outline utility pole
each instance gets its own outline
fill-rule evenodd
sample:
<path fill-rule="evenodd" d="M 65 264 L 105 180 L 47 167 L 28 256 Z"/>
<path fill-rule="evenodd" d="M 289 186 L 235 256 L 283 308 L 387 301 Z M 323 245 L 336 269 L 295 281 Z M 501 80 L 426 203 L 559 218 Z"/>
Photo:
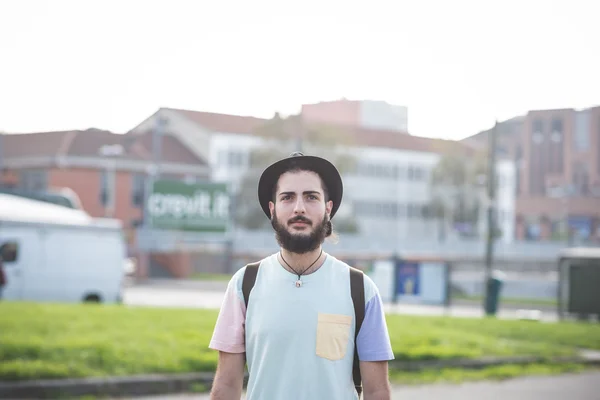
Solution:
<path fill-rule="evenodd" d="M 4 155 L 3 144 L 4 134 L 0 131 L 0 186 L 1 188 L 4 184 L 4 166 L 3 153 Z"/>
<path fill-rule="evenodd" d="M 156 124 L 152 130 L 151 142 L 152 150 L 152 158 L 149 166 L 146 171 L 146 175 L 143 216 L 143 225 L 146 229 L 150 228 L 151 224 L 148 208 L 148 201 L 153 189 L 154 181 L 160 178 L 160 164 L 162 156 L 162 150 L 163 132 L 166 122 L 162 115 L 158 114 L 156 118 Z"/>
<path fill-rule="evenodd" d="M 160 176 L 160 165 L 162 154 L 162 145 L 163 131 L 167 121 L 159 113 L 156 117 L 156 124 L 153 128 L 151 137 L 152 157 L 150 164 L 146 168 L 146 172 L 144 188 L 144 196 L 142 214 L 142 228 L 145 240 L 148 240 L 152 226 L 151 216 L 149 210 L 149 199 L 153 191 L 154 183 Z M 145 247 L 139 252 L 140 262 L 143 265 L 141 273 L 147 277 L 150 270 L 150 258 L 151 250 L 148 243 L 145 243 Z"/>
<path fill-rule="evenodd" d="M 496 232 L 495 209 L 496 187 L 496 164 L 497 130 L 498 122 L 496 121 L 494 126 L 489 135 L 488 144 L 487 193 L 488 191 L 487 220 L 487 234 L 485 260 L 485 276 L 484 287 L 486 288 L 485 305 L 489 304 L 492 293 L 490 293 L 490 280 L 492 276 L 493 254 L 494 237 Z"/>
<path fill-rule="evenodd" d="M 152 147 L 153 163 L 156 169 L 155 172 L 155 179 L 160 179 L 160 167 L 162 156 L 162 145 L 165 127 L 167 121 L 162 115 L 158 115 L 156 125 L 152 132 Z"/>

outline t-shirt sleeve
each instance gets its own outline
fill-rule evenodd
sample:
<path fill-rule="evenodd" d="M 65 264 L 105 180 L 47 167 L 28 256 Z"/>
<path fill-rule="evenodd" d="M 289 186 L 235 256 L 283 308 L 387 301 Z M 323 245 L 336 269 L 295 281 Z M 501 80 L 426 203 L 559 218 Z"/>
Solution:
<path fill-rule="evenodd" d="M 241 281 L 243 277 L 244 267 L 233 276 L 228 285 L 209 346 L 212 349 L 232 353 L 241 353 L 245 352 L 245 320 L 246 310 L 241 289 Z"/>
<path fill-rule="evenodd" d="M 393 360 L 394 356 L 388 332 L 383 303 L 378 290 L 374 283 L 369 277 L 365 275 L 365 300 L 366 300 L 364 320 L 357 338 L 357 348 L 360 361 L 382 361 Z"/>

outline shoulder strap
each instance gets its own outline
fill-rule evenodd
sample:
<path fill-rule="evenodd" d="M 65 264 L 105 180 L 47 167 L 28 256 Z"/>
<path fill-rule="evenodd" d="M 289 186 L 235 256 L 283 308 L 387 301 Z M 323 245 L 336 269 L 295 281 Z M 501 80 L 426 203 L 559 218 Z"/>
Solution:
<path fill-rule="evenodd" d="M 360 368 L 357 347 L 357 338 L 364 319 L 365 309 L 364 278 L 363 272 L 357 268 L 350 267 L 350 277 L 351 295 L 354 307 L 356 324 L 355 329 L 355 341 L 353 367 L 353 378 L 356 390 L 360 399 L 362 391 L 362 386 Z"/>
<path fill-rule="evenodd" d="M 253 263 L 247 265 L 244 273 L 242 285 L 242 290 L 244 298 L 246 309 L 248 308 L 248 304 L 250 293 L 254 285 L 256 278 L 259 266 L 261 261 Z"/>

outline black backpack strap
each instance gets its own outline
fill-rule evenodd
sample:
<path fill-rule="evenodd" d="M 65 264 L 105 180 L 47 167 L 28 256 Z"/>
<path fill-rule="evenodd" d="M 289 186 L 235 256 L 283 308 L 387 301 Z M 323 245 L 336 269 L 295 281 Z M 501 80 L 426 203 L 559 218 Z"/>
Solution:
<path fill-rule="evenodd" d="M 248 304 L 250 293 L 255 283 L 256 278 L 259 266 L 261 261 L 246 265 L 246 270 L 245 268 L 242 285 L 242 290 L 244 298 L 246 309 L 248 308 Z"/>
<path fill-rule="evenodd" d="M 356 324 L 355 329 L 355 341 L 353 367 L 353 379 L 359 398 L 360 398 L 362 391 L 362 385 L 359 361 L 357 347 L 357 338 L 364 319 L 365 309 L 364 278 L 363 272 L 350 266 L 350 279 L 351 295 L 354 307 Z"/>

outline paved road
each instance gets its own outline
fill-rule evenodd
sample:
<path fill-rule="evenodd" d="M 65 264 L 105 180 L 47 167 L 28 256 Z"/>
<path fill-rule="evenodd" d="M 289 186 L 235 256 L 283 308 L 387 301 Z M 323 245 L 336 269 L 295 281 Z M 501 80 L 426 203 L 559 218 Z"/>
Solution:
<path fill-rule="evenodd" d="M 223 299 L 226 282 L 197 282 L 175 281 L 151 281 L 146 284 L 140 284 L 127 287 L 124 294 L 124 303 L 130 305 L 137 306 L 201 308 L 220 308 Z M 443 306 L 428 306 L 413 304 L 385 304 L 386 312 L 413 315 L 448 315 L 464 317 L 480 317 L 484 315 L 481 305 L 469 305 L 463 303 L 447 308 Z M 521 314 L 516 308 L 501 308 L 497 315 L 500 318 L 514 319 L 519 318 Z M 541 313 L 541 319 L 547 321 L 556 321 L 557 315 L 555 311 L 545 310 Z"/>
<path fill-rule="evenodd" d="M 466 383 L 458 385 L 443 384 L 414 387 L 395 387 L 392 399 L 429 400 L 441 399 L 446 400 L 598 400 L 600 396 L 600 372 L 589 372 L 580 374 L 556 376 L 518 378 L 501 382 L 486 382 Z M 209 400 L 209 395 L 187 394 L 180 395 L 158 396 L 139 398 L 135 400 Z"/>

